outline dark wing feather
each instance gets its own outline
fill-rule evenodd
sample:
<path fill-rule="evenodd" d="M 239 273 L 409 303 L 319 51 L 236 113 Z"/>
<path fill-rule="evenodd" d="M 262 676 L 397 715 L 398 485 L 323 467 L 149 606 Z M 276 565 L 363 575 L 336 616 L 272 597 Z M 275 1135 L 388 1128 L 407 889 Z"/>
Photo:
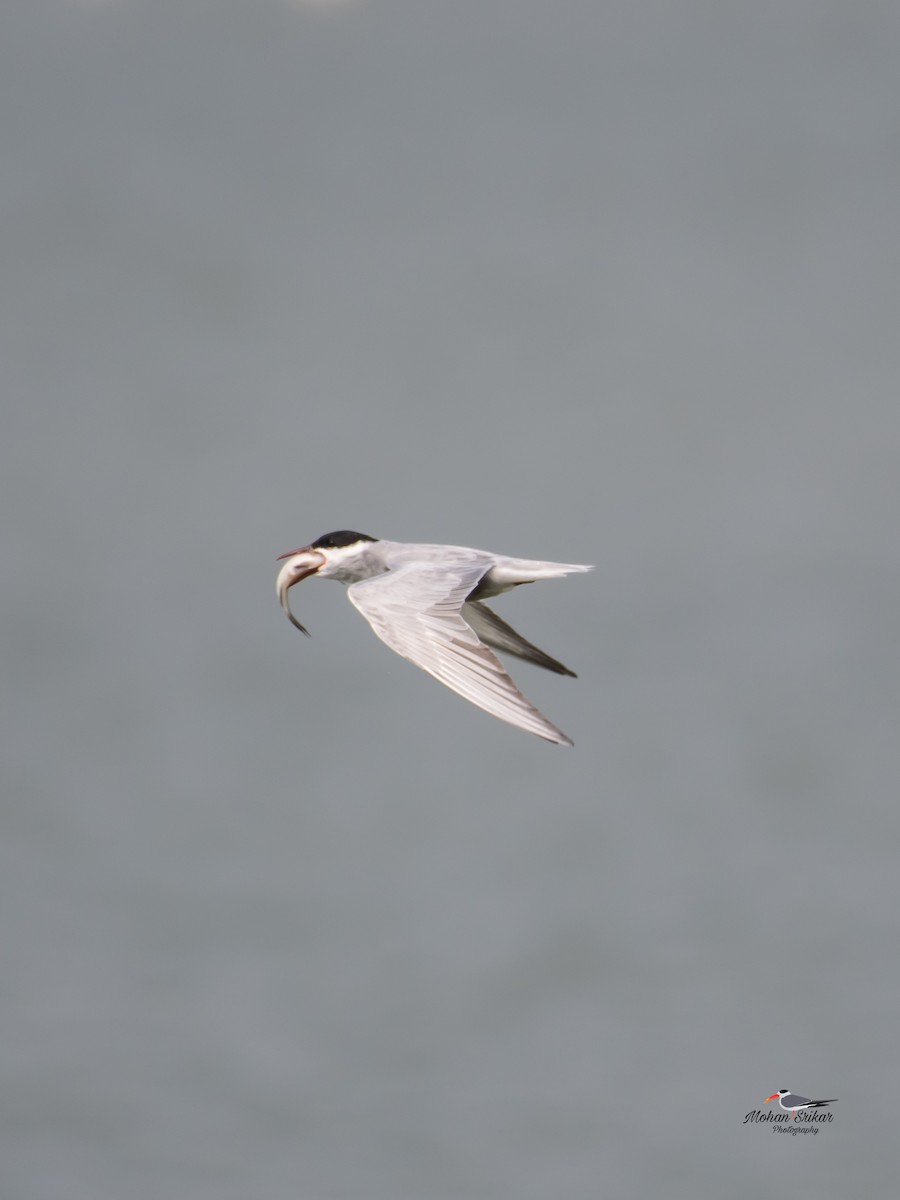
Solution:
<path fill-rule="evenodd" d="M 509 654 L 559 674 L 575 677 L 575 673 L 525 639 L 482 602 L 470 600 L 462 606 L 461 615 L 483 643 L 497 651 Z"/>

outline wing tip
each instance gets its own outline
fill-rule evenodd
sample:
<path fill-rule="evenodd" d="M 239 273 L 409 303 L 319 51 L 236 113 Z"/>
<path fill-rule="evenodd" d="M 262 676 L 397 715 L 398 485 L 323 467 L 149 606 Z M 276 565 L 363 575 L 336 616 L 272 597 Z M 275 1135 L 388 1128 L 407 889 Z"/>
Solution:
<path fill-rule="evenodd" d="M 568 748 L 574 748 L 575 742 L 561 731 L 554 729 L 553 733 L 540 733 L 538 736 L 554 745 L 559 745 Z"/>

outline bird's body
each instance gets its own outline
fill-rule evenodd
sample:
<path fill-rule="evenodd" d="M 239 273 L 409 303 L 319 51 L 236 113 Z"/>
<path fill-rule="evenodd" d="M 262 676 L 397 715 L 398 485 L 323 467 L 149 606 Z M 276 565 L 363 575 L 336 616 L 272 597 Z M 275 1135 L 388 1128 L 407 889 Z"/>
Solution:
<path fill-rule="evenodd" d="M 482 602 L 524 583 L 590 570 L 589 566 L 513 558 L 467 547 L 391 542 L 348 531 L 337 531 L 287 555 L 276 584 L 279 599 L 293 623 L 306 632 L 290 611 L 287 593 L 292 585 L 311 575 L 336 579 L 348 586 L 348 597 L 388 646 L 473 703 L 509 723 L 558 744 L 573 745 L 570 739 L 549 721 L 523 696 L 492 651 L 513 655 L 560 674 L 575 674 L 519 635 Z"/>
<path fill-rule="evenodd" d="M 814 1100 L 792 1093 L 787 1089 L 782 1089 L 768 1097 L 765 1103 L 777 1099 L 781 1108 L 786 1112 L 792 1113 L 795 1119 L 800 1112 L 825 1107 L 836 1101 L 836 1098 L 821 1100 Z"/>

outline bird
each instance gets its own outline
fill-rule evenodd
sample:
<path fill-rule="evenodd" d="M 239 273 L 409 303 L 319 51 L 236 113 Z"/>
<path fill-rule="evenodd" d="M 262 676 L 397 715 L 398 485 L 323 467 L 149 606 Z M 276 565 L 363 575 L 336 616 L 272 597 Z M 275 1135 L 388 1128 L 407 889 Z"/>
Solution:
<path fill-rule="evenodd" d="M 468 547 L 388 541 L 350 530 L 339 530 L 323 535 L 304 547 L 280 555 L 276 589 L 282 607 L 294 625 L 309 637 L 308 631 L 295 617 L 289 604 L 289 588 L 311 576 L 335 579 L 346 585 L 349 600 L 367 620 L 375 633 L 390 648 L 475 705 L 512 725 L 555 744 L 574 746 L 572 740 L 549 720 L 521 693 L 493 651 L 509 654 L 559 674 L 575 677 L 575 673 L 522 637 L 486 605 L 483 601 L 523 584 L 592 570 L 592 566 L 512 558 Z"/>
<path fill-rule="evenodd" d="M 826 1107 L 837 1100 L 836 1098 L 821 1100 L 814 1100 L 792 1093 L 787 1089 L 780 1089 L 779 1091 L 770 1095 L 764 1103 L 777 1099 L 781 1108 L 785 1111 L 794 1114 L 794 1120 L 798 1116 L 800 1111 Z"/>

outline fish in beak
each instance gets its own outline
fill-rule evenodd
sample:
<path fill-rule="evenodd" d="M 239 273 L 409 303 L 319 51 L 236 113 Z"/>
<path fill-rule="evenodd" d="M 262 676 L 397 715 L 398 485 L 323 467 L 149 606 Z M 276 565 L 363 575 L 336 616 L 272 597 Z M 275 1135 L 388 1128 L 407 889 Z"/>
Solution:
<path fill-rule="evenodd" d="M 291 611 L 288 594 L 291 587 L 319 570 L 326 560 L 324 555 L 311 547 L 306 547 L 280 555 L 277 561 L 285 560 L 276 580 L 276 590 L 281 605 L 292 624 L 307 636 L 310 636 L 309 632 L 296 618 Z"/>

